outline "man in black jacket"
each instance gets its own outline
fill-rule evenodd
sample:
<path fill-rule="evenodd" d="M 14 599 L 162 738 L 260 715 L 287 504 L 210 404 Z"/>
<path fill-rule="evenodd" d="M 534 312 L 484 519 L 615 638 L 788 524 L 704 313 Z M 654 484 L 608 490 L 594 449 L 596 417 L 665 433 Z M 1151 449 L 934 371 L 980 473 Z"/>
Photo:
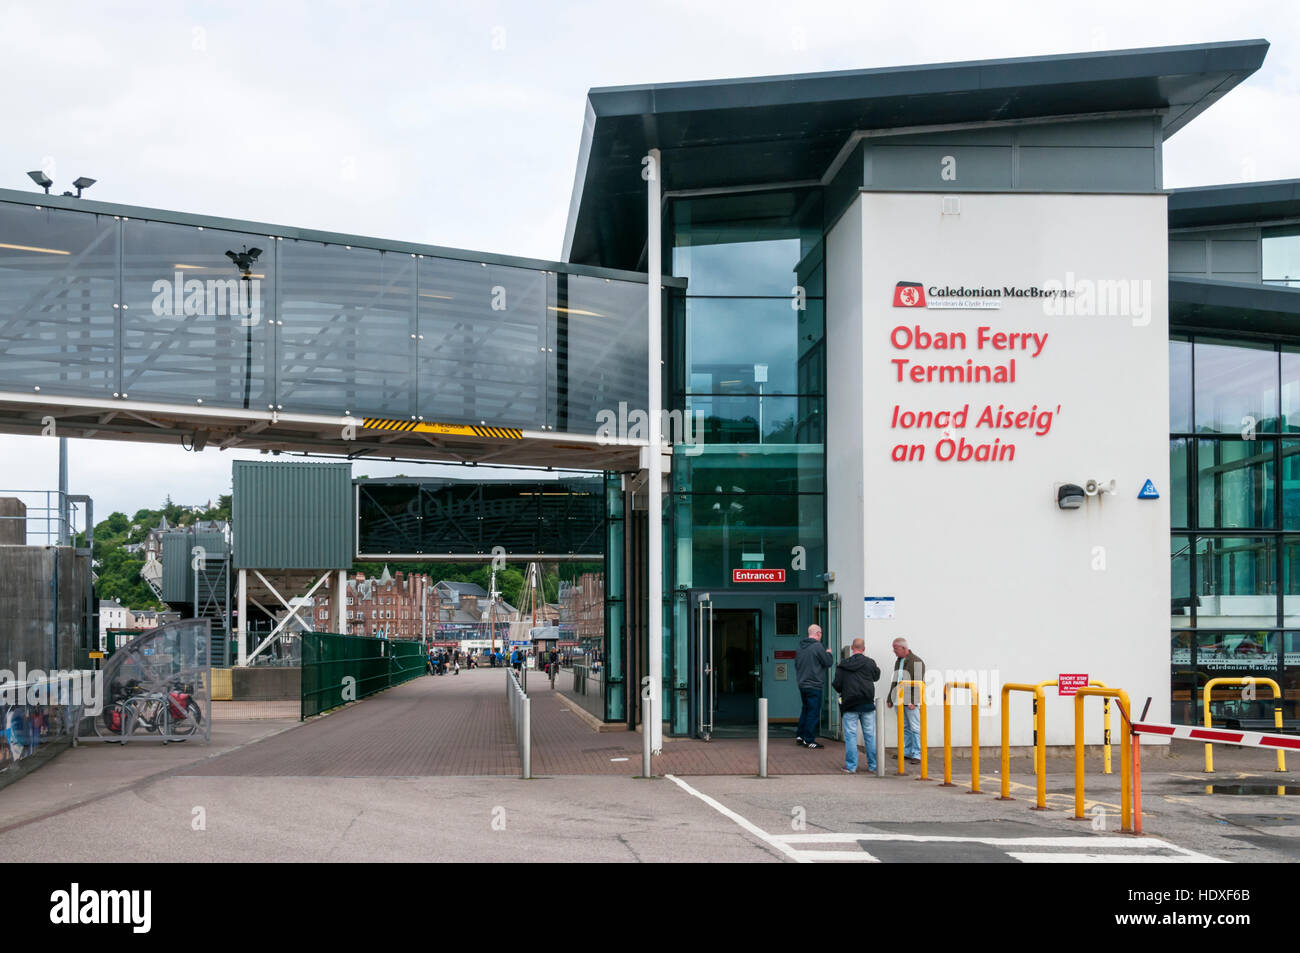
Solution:
<path fill-rule="evenodd" d="M 819 726 L 820 714 L 826 671 L 831 665 L 831 652 L 821 644 L 822 631 L 819 625 L 809 625 L 808 636 L 801 640 L 796 650 L 795 665 L 798 686 L 802 700 L 802 709 L 797 731 L 796 742 L 808 748 L 823 748 L 816 740 Z"/>
<path fill-rule="evenodd" d="M 875 682 L 882 676 L 878 665 L 865 654 L 864 639 L 857 638 L 852 643 L 850 656 L 838 665 L 832 684 L 840 699 L 845 749 L 845 764 L 842 770 L 848 773 L 856 773 L 858 762 L 858 729 L 860 725 L 866 753 L 868 772 L 876 772 L 875 713 Z"/>

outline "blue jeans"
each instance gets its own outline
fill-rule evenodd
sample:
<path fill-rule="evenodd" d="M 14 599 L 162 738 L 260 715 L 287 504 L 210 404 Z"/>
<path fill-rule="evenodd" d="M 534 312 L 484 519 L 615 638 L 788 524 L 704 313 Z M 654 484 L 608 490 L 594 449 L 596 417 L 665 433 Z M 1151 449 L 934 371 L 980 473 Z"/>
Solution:
<path fill-rule="evenodd" d="M 860 725 L 865 748 L 868 772 L 875 772 L 877 768 L 876 755 L 876 745 L 874 728 L 875 722 L 875 712 L 846 712 L 841 713 L 845 748 L 845 768 L 851 772 L 856 772 L 858 764 L 858 730 Z"/>
<path fill-rule="evenodd" d="M 797 730 L 797 737 L 807 742 L 815 741 L 818 732 L 822 699 L 822 689 L 805 689 L 801 688 L 802 708 Z"/>
<path fill-rule="evenodd" d="M 910 708 L 904 707 L 905 722 L 904 739 L 904 758 L 920 758 L 920 717 L 919 706 Z"/>

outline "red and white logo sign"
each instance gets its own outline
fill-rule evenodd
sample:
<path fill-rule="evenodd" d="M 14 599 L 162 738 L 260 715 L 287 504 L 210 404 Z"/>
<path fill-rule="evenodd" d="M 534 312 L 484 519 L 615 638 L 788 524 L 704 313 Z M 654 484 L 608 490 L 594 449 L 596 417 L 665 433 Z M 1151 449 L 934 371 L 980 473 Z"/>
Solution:
<path fill-rule="evenodd" d="M 925 291 L 923 285 L 917 282 L 899 281 L 895 288 L 893 303 L 893 307 L 926 307 Z"/>
<path fill-rule="evenodd" d="M 786 573 L 784 569 L 733 569 L 733 582 L 740 583 L 784 583 L 786 579 Z"/>
<path fill-rule="evenodd" d="M 1089 683 L 1088 674 L 1060 674 L 1058 677 L 1058 696 L 1072 696 L 1076 695 L 1078 689 L 1087 687 Z"/>

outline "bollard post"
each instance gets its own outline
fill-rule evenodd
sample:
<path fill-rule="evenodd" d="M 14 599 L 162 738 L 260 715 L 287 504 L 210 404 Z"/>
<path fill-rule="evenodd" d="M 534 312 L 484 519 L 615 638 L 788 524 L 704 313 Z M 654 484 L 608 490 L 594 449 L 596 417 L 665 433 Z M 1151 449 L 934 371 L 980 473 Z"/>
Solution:
<path fill-rule="evenodd" d="M 1138 835 L 1142 834 L 1141 777 L 1140 734 L 1134 732 L 1132 736 L 1133 782 L 1134 818 L 1134 828 L 1133 833 Z"/>
<path fill-rule="evenodd" d="M 951 702 L 950 693 L 953 683 L 945 683 L 943 687 L 943 706 L 944 710 L 943 717 L 944 739 L 944 777 L 941 786 L 954 786 L 951 779 L 952 774 L 951 753 Z"/>
<path fill-rule="evenodd" d="M 531 779 L 531 700 L 525 697 L 522 701 L 521 718 L 522 744 L 522 778 Z"/>
<path fill-rule="evenodd" d="M 944 780 L 941 786 L 954 786 L 951 779 L 951 690 L 955 688 L 965 689 L 971 694 L 972 788 L 969 793 L 980 793 L 979 782 L 979 703 L 978 686 L 970 682 L 945 682 L 943 688 L 944 722 Z M 1003 719 L 1006 723 L 1006 714 L 1004 709 Z"/>
<path fill-rule="evenodd" d="M 1115 698 L 1126 727 L 1121 734 L 1121 790 L 1120 794 L 1121 816 L 1121 832 L 1131 832 L 1131 790 L 1133 762 L 1130 748 L 1131 736 L 1129 712 L 1130 707 L 1127 693 L 1122 690 L 1088 686 L 1077 690 L 1074 703 L 1075 729 L 1075 819 L 1083 819 L 1085 803 L 1084 784 L 1084 746 L 1083 713 L 1086 696 Z"/>
<path fill-rule="evenodd" d="M 763 778 L 768 778 L 768 699 L 764 697 L 758 699 L 759 762 L 758 777 Z"/>
<path fill-rule="evenodd" d="M 877 765 L 876 776 L 882 779 L 885 775 L 885 761 L 887 754 L 887 747 L 883 723 L 883 719 L 879 717 L 879 703 L 871 714 L 873 721 L 874 733 L 876 741 L 877 755 Z"/>
<path fill-rule="evenodd" d="M 895 703 L 898 714 L 898 774 L 903 776 L 905 763 L 904 694 L 906 689 L 915 686 L 920 688 L 919 712 L 920 756 L 920 770 L 919 779 L 928 780 L 928 750 L 927 711 L 924 680 L 901 680 L 896 684 L 897 696 Z"/>
<path fill-rule="evenodd" d="M 1037 769 L 1036 802 L 1034 810 L 1046 810 L 1045 797 L 1046 792 L 1045 769 L 1045 703 L 1041 685 L 1006 683 L 1001 688 L 1001 795 L 998 800 L 1014 800 L 1010 795 L 1010 695 L 1012 691 L 1031 693 L 1034 701 L 1035 726 L 1034 741 L 1034 765 L 1043 767 Z"/>
<path fill-rule="evenodd" d="M 652 758 L 652 743 L 651 720 L 653 716 L 652 698 L 642 697 L 642 777 L 647 778 L 653 777 Z"/>

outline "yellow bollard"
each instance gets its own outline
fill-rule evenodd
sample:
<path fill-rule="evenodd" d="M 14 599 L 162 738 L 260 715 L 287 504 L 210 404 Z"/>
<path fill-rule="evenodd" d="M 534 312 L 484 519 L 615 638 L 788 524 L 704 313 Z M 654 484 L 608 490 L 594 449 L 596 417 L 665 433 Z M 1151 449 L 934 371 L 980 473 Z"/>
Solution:
<path fill-rule="evenodd" d="M 1280 705 L 1281 693 L 1278 683 L 1274 679 L 1245 676 L 1247 677 L 1223 677 L 1210 679 L 1203 688 L 1203 721 L 1206 728 L 1212 727 L 1212 721 L 1210 707 L 1213 688 L 1218 685 L 1241 685 L 1260 684 L 1271 688 L 1273 692 L 1275 725 L 1280 733 L 1283 726 L 1282 710 Z M 1214 773 L 1213 762 L 1212 743 L 1205 743 L 1205 773 Z M 1277 749 L 1277 772 L 1285 772 L 1285 756 L 1283 750 Z"/>
<path fill-rule="evenodd" d="M 951 732 L 951 712 L 950 689 L 954 683 L 945 683 L 943 691 L 944 721 L 944 778 L 941 786 L 953 786 L 951 778 L 951 746 L 950 742 Z"/>
<path fill-rule="evenodd" d="M 1009 700 L 1011 691 L 1031 693 L 1034 700 L 1035 724 L 1035 764 L 1045 765 L 1045 717 L 1042 687 L 1034 685 L 1015 683 L 1006 683 L 1002 686 L 1001 709 L 1001 795 L 999 800 L 1012 800 L 1010 793 L 1010 715 Z M 1039 769 L 1037 773 L 1036 800 L 1035 810 L 1046 810 L 1045 797 L 1045 770 Z"/>
<path fill-rule="evenodd" d="M 1075 726 L 1075 818 L 1084 819 L 1084 749 L 1083 708 L 1085 699 L 1090 696 L 1116 698 L 1124 721 L 1129 724 L 1129 698 L 1123 690 L 1089 686 L 1077 690 L 1074 704 Z M 1131 782 L 1132 763 L 1130 751 L 1130 732 L 1126 729 L 1121 735 L 1121 832 L 1131 831 Z"/>
<path fill-rule="evenodd" d="M 925 698 L 925 683 L 920 680 L 902 680 L 896 685 L 897 695 L 895 701 L 898 714 L 898 775 L 904 775 L 905 754 L 904 737 L 905 739 L 903 692 L 907 686 L 920 686 L 920 716 L 919 720 L 920 746 L 920 760 L 921 768 L 919 778 L 923 780 L 928 779 L 927 724 L 927 708 Z"/>
<path fill-rule="evenodd" d="M 944 718 L 944 786 L 953 786 L 951 780 L 951 689 L 960 688 L 970 690 L 972 701 L 971 711 L 972 767 L 972 789 L 969 793 L 980 793 L 979 782 L 979 698 L 977 685 L 969 682 L 946 682 L 943 688 Z"/>

